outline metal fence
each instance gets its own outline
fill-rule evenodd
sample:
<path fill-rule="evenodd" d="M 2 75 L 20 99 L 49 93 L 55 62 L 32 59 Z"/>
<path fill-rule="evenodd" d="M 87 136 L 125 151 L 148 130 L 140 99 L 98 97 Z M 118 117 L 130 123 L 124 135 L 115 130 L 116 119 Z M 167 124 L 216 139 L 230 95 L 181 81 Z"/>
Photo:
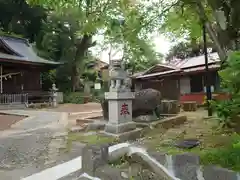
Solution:
<path fill-rule="evenodd" d="M 14 104 L 28 104 L 28 95 L 27 93 L 25 94 L 0 94 L 0 103 L 1 105 Z"/>
<path fill-rule="evenodd" d="M 28 92 L 30 93 L 12 94 L 0 94 L 0 105 L 21 104 L 36 103 L 51 102 L 52 100 L 52 96 L 51 92 Z M 57 103 L 63 103 L 63 92 L 57 92 Z"/>

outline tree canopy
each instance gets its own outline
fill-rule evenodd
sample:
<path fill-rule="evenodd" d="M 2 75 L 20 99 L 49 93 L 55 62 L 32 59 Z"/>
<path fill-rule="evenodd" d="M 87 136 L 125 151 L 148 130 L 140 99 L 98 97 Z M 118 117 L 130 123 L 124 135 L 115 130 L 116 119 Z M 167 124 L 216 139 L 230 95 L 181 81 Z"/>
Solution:
<path fill-rule="evenodd" d="M 152 6 L 145 6 L 141 3 L 135 4 L 128 0 L 109 1 L 105 0 L 98 1 L 96 0 L 73 0 L 65 1 L 31 0 L 28 3 L 35 6 L 41 6 L 48 10 L 48 16 L 37 37 L 36 42 L 36 48 L 39 54 L 57 61 L 62 61 L 66 63 L 63 74 L 65 74 L 65 78 L 61 77 L 60 80 L 69 81 L 70 78 L 72 82 L 72 90 L 74 91 L 80 88 L 81 83 L 80 81 L 82 74 L 87 74 L 84 69 L 85 66 L 83 65 L 90 48 L 95 46 L 99 42 L 93 41 L 93 37 L 101 33 L 104 37 L 104 44 L 110 44 L 115 47 L 123 46 L 123 59 L 127 65 L 127 67 L 131 69 L 133 73 L 140 70 L 145 69 L 159 62 L 162 56 L 155 52 L 154 47 L 151 43 L 149 33 L 156 27 L 152 20 L 155 15 L 152 10 L 150 18 L 148 8 Z"/>
<path fill-rule="evenodd" d="M 189 42 L 197 44 L 201 38 L 202 25 L 205 24 L 209 39 L 213 42 L 221 60 L 225 61 L 227 57 L 227 52 L 230 50 L 239 50 L 239 32 L 240 13 L 239 9 L 240 1 L 232 0 L 208 0 L 204 1 L 198 0 L 178 0 L 172 3 L 175 5 L 168 12 L 164 14 L 164 22 L 160 29 L 167 35 L 169 35 L 174 38 L 185 37 Z"/>
<path fill-rule="evenodd" d="M 19 0 L 5 1 L 1 0 L 0 3 L 1 12 L 0 25 L 2 33 L 11 33 L 18 34 L 29 39 L 35 43 L 35 48 L 39 55 L 52 60 L 65 62 L 64 68 L 56 71 L 56 76 L 60 80 L 66 82 L 71 82 L 71 89 L 76 92 L 81 86 L 81 79 L 83 74 L 87 74 L 84 69 L 86 60 L 90 49 L 99 43 L 92 38 L 101 33 L 104 37 L 104 44 L 110 44 L 114 47 L 122 49 L 124 61 L 133 72 L 144 69 L 159 62 L 163 57 L 154 50 L 154 46 L 151 42 L 152 38 L 152 34 L 155 30 L 163 34 L 173 41 L 184 39 L 187 43 L 181 43 L 173 47 L 168 55 L 168 59 L 174 56 L 182 58 L 198 55 L 202 53 L 202 25 L 205 24 L 208 35 L 208 45 L 217 51 L 221 60 L 225 61 L 229 50 L 239 50 L 239 28 L 240 12 L 238 9 L 240 2 L 236 0 L 173 0 L 169 1 L 159 0 L 154 1 L 140 0 L 136 1 L 128 0 L 118 0 L 114 1 L 108 0 Z"/>

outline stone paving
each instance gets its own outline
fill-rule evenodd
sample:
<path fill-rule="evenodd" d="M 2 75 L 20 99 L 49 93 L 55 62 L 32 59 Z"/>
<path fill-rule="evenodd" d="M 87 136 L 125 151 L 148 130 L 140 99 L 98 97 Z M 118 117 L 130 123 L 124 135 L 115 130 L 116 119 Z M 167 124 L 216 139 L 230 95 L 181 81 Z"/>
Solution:
<path fill-rule="evenodd" d="M 64 139 L 66 135 L 67 117 L 66 113 L 49 112 L 39 111 L 10 110 L 8 111 L 4 111 L 4 113 L 15 114 L 28 115 L 29 117 L 13 125 L 10 129 L 5 131 L 1 131 L 0 140 L 0 174 L 1 180 L 18 180 L 22 177 L 25 177 L 32 174 L 63 161 L 63 157 L 59 158 L 59 148 L 65 146 Z M 64 159 L 69 160 L 68 157 Z"/>

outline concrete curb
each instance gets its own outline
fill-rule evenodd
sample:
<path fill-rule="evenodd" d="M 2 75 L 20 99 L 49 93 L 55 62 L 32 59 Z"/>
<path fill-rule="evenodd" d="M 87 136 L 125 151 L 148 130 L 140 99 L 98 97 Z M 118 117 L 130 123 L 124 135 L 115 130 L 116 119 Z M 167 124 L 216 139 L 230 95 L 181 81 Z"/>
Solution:
<path fill-rule="evenodd" d="M 20 112 L 16 112 L 9 110 L 5 110 L 7 111 L 2 110 L 4 111 L 0 111 L 0 114 L 9 115 L 23 116 L 30 117 L 29 114 L 25 113 L 26 112 L 22 112 L 18 111 Z"/>
<path fill-rule="evenodd" d="M 66 113 L 61 113 L 61 116 L 59 122 L 58 120 L 59 123 L 64 125 L 64 127 L 67 127 L 68 123 L 68 114 Z"/>
<path fill-rule="evenodd" d="M 81 115 L 93 113 L 102 113 L 102 110 L 98 111 L 94 111 L 84 112 L 75 112 L 69 113 L 67 114 L 71 116 L 72 115 Z"/>

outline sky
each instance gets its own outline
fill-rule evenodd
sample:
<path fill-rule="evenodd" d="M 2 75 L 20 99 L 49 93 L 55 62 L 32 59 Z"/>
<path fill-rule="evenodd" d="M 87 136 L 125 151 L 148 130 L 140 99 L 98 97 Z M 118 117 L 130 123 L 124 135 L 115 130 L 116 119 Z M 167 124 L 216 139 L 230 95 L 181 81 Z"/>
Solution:
<path fill-rule="evenodd" d="M 155 46 L 155 50 L 165 55 L 167 54 L 173 44 L 169 41 L 162 35 L 157 35 L 153 38 L 153 42 Z M 109 63 L 109 48 L 105 50 L 101 50 L 101 48 L 99 44 L 97 48 L 92 49 L 93 54 L 99 58 L 103 61 L 107 63 Z M 110 57 L 112 58 L 110 59 L 116 59 L 121 58 L 122 54 L 121 52 L 117 52 L 116 54 L 116 51 L 112 50 L 114 55 Z M 94 38 L 94 39 L 98 41 L 98 42 L 103 40 L 103 37 L 98 36 Z"/>

